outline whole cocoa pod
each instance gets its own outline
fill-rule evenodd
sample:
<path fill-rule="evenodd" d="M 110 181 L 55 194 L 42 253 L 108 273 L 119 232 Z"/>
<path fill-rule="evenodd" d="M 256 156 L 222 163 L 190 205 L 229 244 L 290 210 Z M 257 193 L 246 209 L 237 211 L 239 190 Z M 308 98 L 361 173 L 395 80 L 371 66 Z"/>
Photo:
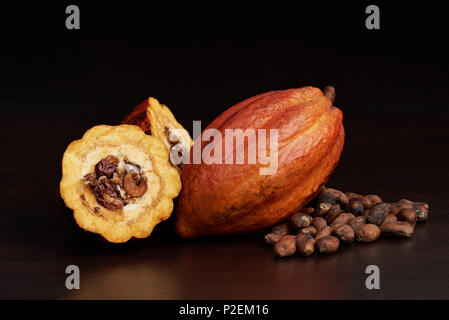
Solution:
<path fill-rule="evenodd" d="M 277 130 L 278 138 L 277 151 L 271 148 L 271 143 L 267 143 L 265 154 L 277 154 L 277 169 L 267 175 L 264 169 L 270 169 L 268 164 L 252 163 L 227 164 L 223 161 L 219 163 L 194 163 L 194 156 L 198 151 L 212 150 L 217 152 L 221 159 L 241 159 L 258 149 L 257 139 L 245 139 L 243 134 L 232 137 L 241 148 L 241 153 L 237 152 L 238 148 L 226 148 L 226 139 L 211 139 L 210 132 L 205 130 L 191 148 L 189 164 L 184 164 L 182 172 L 182 191 L 179 200 L 175 219 L 176 229 L 180 236 L 189 238 L 205 235 L 243 233 L 268 227 L 286 219 L 293 213 L 301 210 L 320 190 L 337 164 L 343 147 L 345 133 L 342 123 L 342 113 L 319 89 L 311 87 L 264 93 L 243 101 L 225 111 L 205 129 L 213 129 L 223 137 L 232 129 L 234 133 L 250 131 L 256 132 L 260 129 L 265 129 L 268 141 L 272 138 L 271 129 Z"/>

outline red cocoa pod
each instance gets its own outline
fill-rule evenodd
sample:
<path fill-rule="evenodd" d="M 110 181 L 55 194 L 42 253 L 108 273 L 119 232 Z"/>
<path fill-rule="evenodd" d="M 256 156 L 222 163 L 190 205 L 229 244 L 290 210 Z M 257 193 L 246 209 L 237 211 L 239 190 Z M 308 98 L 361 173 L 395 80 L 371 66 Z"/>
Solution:
<path fill-rule="evenodd" d="M 316 241 L 324 237 L 329 236 L 330 236 L 332 231 L 331 227 L 327 226 L 325 227 L 324 227 L 318 231 L 317 232 L 315 236 L 315 241 Z"/>
<path fill-rule="evenodd" d="M 304 256 L 308 256 L 312 254 L 313 254 L 315 241 L 313 237 L 309 235 L 301 234 L 296 237 L 296 246 L 298 253 L 299 253 Z"/>
<path fill-rule="evenodd" d="M 356 237 L 357 241 L 364 242 L 371 242 L 377 240 L 380 236 L 381 232 L 379 227 L 377 225 L 373 224 L 364 224 L 357 227 L 356 232 Z"/>
<path fill-rule="evenodd" d="M 396 221 L 398 222 L 384 223 L 380 228 L 383 236 L 391 237 L 406 238 L 410 238 L 412 235 L 414 230 L 413 226 L 406 222 L 402 221 Z"/>
<path fill-rule="evenodd" d="M 380 196 L 373 194 L 368 195 L 364 196 L 369 199 L 372 203 L 373 206 L 379 204 L 383 202 L 382 198 Z"/>
<path fill-rule="evenodd" d="M 273 245 L 283 237 L 282 235 L 276 234 L 267 234 L 266 236 L 265 234 L 264 240 L 267 244 L 272 245 Z"/>
<path fill-rule="evenodd" d="M 340 241 L 340 242 L 348 244 L 353 242 L 355 237 L 355 231 L 349 226 L 345 224 L 346 225 L 341 225 L 336 227 L 333 231 L 332 234 L 336 236 Z"/>
<path fill-rule="evenodd" d="M 349 201 L 347 206 L 345 210 L 347 212 L 349 212 L 356 216 L 362 215 L 365 209 L 361 201 L 356 198 L 351 198 Z"/>
<path fill-rule="evenodd" d="M 291 235 L 285 235 L 279 240 L 275 243 L 273 248 L 274 254 L 278 257 L 284 257 L 293 255 L 296 251 L 296 241 L 295 236 Z"/>
<path fill-rule="evenodd" d="M 378 226 L 382 224 L 388 215 L 390 211 L 390 205 L 385 203 L 381 203 L 372 207 L 369 211 L 368 215 L 367 216 L 367 222 L 371 224 L 374 224 Z"/>
<path fill-rule="evenodd" d="M 414 209 L 412 208 L 403 208 L 398 212 L 397 216 L 397 220 L 402 221 L 404 221 L 408 223 L 414 227 L 416 225 L 417 219 L 417 215 Z"/>
<path fill-rule="evenodd" d="M 178 204 L 175 220 L 176 231 L 180 236 L 189 238 L 206 235 L 244 233 L 268 227 L 286 219 L 293 213 L 299 211 L 311 200 L 315 197 L 337 165 L 343 147 L 345 134 L 342 122 L 342 113 L 319 89 L 311 87 L 304 88 L 267 92 L 245 100 L 226 110 L 205 129 L 215 129 L 223 139 L 211 139 L 204 130 L 191 149 L 189 164 L 184 164 L 182 172 L 182 189 Z M 235 144 L 243 147 L 237 153 L 238 148 L 226 148 L 224 131 L 229 129 L 238 130 L 244 133 L 249 129 L 256 133 L 260 129 L 266 129 L 267 142 L 266 151 L 261 155 L 272 154 L 277 158 L 277 170 L 270 170 L 270 164 L 252 163 L 235 164 L 238 159 L 247 158 L 251 150 L 258 150 L 258 139 L 244 139 L 244 134 L 240 134 Z M 194 164 L 195 156 L 206 147 L 215 155 L 221 155 L 220 159 L 232 159 L 234 164 L 216 163 L 207 163 L 203 161 L 199 164 Z M 268 129 L 276 129 L 278 134 L 278 150 L 271 150 L 270 138 L 275 136 Z"/>
<path fill-rule="evenodd" d="M 329 254 L 333 253 L 337 251 L 339 247 L 339 239 L 333 236 L 326 236 L 321 238 L 315 242 L 315 246 L 318 251 L 323 254 Z"/>
<path fill-rule="evenodd" d="M 366 224 L 366 218 L 362 216 L 359 216 L 354 218 L 349 222 L 347 223 L 355 232 L 358 226 L 359 227 L 361 225 Z"/>
<path fill-rule="evenodd" d="M 313 236 L 317 233 L 317 229 L 313 226 L 309 226 L 304 228 L 299 229 L 297 235 L 304 234 Z"/>
<path fill-rule="evenodd" d="M 294 213 L 290 218 L 290 223 L 292 227 L 297 228 L 303 228 L 308 227 L 311 223 L 313 218 L 311 216 L 301 213 Z"/>
<path fill-rule="evenodd" d="M 327 226 L 327 220 L 321 217 L 316 217 L 312 219 L 312 224 L 317 230 L 318 231 L 322 228 L 326 226 Z"/>
<path fill-rule="evenodd" d="M 340 215 L 342 211 L 340 207 L 341 206 L 337 204 L 335 205 L 334 205 L 330 208 L 325 217 L 328 224 L 330 224 Z"/>

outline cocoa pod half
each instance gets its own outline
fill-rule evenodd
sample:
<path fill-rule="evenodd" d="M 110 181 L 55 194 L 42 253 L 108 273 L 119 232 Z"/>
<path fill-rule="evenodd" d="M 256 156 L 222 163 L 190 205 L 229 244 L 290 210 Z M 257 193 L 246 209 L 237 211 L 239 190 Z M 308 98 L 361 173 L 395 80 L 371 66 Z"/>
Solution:
<path fill-rule="evenodd" d="M 212 139 L 206 135 L 205 130 L 197 140 L 190 152 L 191 159 L 190 164 L 184 164 L 182 172 L 182 191 L 178 204 L 175 220 L 176 230 L 180 236 L 189 238 L 205 235 L 244 233 L 268 227 L 286 219 L 294 212 L 298 212 L 311 200 L 316 196 L 336 166 L 343 148 L 345 132 L 342 122 L 342 113 L 319 89 L 311 87 L 268 92 L 245 100 L 225 111 L 205 129 L 217 129 L 223 139 Z M 235 164 L 238 158 L 247 158 L 251 150 L 258 150 L 256 141 L 240 136 L 234 137 L 235 145 L 241 144 L 243 154 L 237 152 L 238 148 L 226 148 L 225 130 L 231 129 L 243 132 L 264 129 L 268 142 L 271 138 L 271 129 L 276 129 L 278 134 L 277 169 L 267 175 L 261 174 L 260 169 L 268 169 L 269 165 L 258 162 L 254 164 L 249 163 Z M 207 145 L 209 150 L 217 151 L 221 159 L 233 159 L 234 164 L 216 163 L 192 163 L 195 150 L 204 150 Z M 267 143 L 266 154 L 276 154 L 275 150 L 271 150 L 271 143 Z"/>

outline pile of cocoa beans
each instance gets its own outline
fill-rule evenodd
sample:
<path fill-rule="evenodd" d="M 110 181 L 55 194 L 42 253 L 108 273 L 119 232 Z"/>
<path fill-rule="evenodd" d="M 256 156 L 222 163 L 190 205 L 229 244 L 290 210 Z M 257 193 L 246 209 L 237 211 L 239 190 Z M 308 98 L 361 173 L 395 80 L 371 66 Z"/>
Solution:
<path fill-rule="evenodd" d="M 308 205 L 299 212 L 291 215 L 289 220 L 274 226 L 269 234 L 265 235 L 265 242 L 273 246 L 273 251 L 277 257 L 284 257 L 293 255 L 297 252 L 304 256 L 310 256 L 316 251 L 323 254 L 330 254 L 336 252 L 341 244 L 350 244 L 355 241 L 362 242 L 373 242 L 382 236 L 386 237 L 409 238 L 413 235 L 414 229 L 417 223 L 422 223 L 428 221 L 429 208 L 428 204 L 423 202 L 416 202 L 404 199 L 394 203 L 386 203 L 377 195 L 372 194 L 364 196 L 356 193 L 350 192 L 345 193 L 333 188 L 323 187 L 316 198 L 312 202 L 313 206 Z"/>

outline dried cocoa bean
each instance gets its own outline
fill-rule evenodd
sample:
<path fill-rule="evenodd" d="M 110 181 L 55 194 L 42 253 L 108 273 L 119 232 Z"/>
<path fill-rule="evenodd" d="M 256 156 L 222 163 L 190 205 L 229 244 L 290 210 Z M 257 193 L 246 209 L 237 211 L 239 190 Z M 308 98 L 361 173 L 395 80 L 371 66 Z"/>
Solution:
<path fill-rule="evenodd" d="M 403 208 L 398 212 L 397 216 L 397 220 L 407 222 L 414 227 L 416 225 L 417 219 L 417 215 L 415 211 L 415 209 L 409 208 Z"/>
<path fill-rule="evenodd" d="M 363 205 L 360 201 L 355 198 L 351 198 L 349 201 L 347 206 L 345 210 L 347 212 L 349 212 L 355 215 L 356 216 L 362 215 L 365 209 Z"/>
<path fill-rule="evenodd" d="M 291 235 L 285 235 L 275 243 L 273 248 L 274 254 L 278 257 L 284 257 L 293 255 L 296 251 L 296 241 L 295 236 Z"/>
<path fill-rule="evenodd" d="M 337 251 L 339 246 L 339 239 L 333 236 L 326 236 L 322 238 L 321 238 L 315 242 L 315 246 L 320 253 L 325 254 L 329 254 L 333 253 Z"/>
<path fill-rule="evenodd" d="M 276 234 L 271 234 L 273 233 L 265 235 L 264 239 L 267 244 L 272 245 L 273 245 L 283 237 L 282 235 Z"/>
<path fill-rule="evenodd" d="M 382 198 L 379 196 L 374 194 L 371 194 L 364 196 L 369 199 L 370 200 L 371 200 L 373 206 L 379 204 L 383 202 Z"/>
<path fill-rule="evenodd" d="M 318 204 L 315 210 L 315 216 L 317 216 L 321 217 L 325 216 L 330 209 L 331 209 L 332 205 L 333 204 L 327 203 L 322 203 Z"/>
<path fill-rule="evenodd" d="M 396 222 L 397 220 L 397 216 L 395 214 L 391 214 L 392 213 L 388 214 L 388 215 L 382 224 L 383 225 L 387 223 L 388 223 Z"/>
<path fill-rule="evenodd" d="M 334 87 L 329 85 L 323 89 L 323 94 L 332 101 L 333 104 L 335 101 L 336 95 L 336 91 Z"/>
<path fill-rule="evenodd" d="M 347 192 L 345 193 L 347 197 L 351 199 L 351 198 L 355 198 L 363 196 L 357 193 L 351 192 Z"/>
<path fill-rule="evenodd" d="M 414 208 L 415 212 L 417 216 L 417 221 L 420 222 L 426 222 L 428 219 L 428 208 L 425 207 L 425 205 L 415 205 Z"/>
<path fill-rule="evenodd" d="M 398 203 L 406 205 L 415 206 L 420 205 L 418 206 L 423 206 L 427 209 L 429 209 L 429 207 L 428 203 L 424 202 L 415 202 L 410 200 L 404 199 L 402 199 L 398 201 Z"/>
<path fill-rule="evenodd" d="M 367 216 L 367 222 L 371 224 L 374 224 L 378 226 L 382 224 L 386 218 L 389 212 L 390 208 L 390 206 L 384 203 L 375 206 L 371 208 Z"/>
<path fill-rule="evenodd" d="M 307 208 L 303 208 L 301 211 L 302 213 L 312 216 L 314 212 L 315 209 L 312 207 L 305 207 Z"/>
<path fill-rule="evenodd" d="M 312 217 L 308 215 L 301 213 L 294 213 L 290 218 L 290 224 L 295 228 L 303 228 L 307 227 L 311 224 L 312 220 Z"/>
<path fill-rule="evenodd" d="M 315 241 L 313 237 L 309 235 L 301 234 L 296 237 L 296 246 L 298 253 L 299 253 L 304 256 L 308 256 L 312 254 L 313 254 Z"/>
<path fill-rule="evenodd" d="M 404 208 L 413 208 L 413 206 L 409 204 L 402 204 L 397 202 L 395 203 L 391 203 L 390 206 L 390 213 L 393 214 L 397 215 L 400 210 Z"/>
<path fill-rule="evenodd" d="M 376 240 L 380 237 L 380 233 L 381 233 L 380 229 L 377 225 L 373 224 L 364 224 L 357 227 L 356 232 L 356 237 L 357 241 L 364 242 L 371 242 Z"/>
<path fill-rule="evenodd" d="M 340 205 L 336 204 L 337 205 L 334 205 L 330 208 L 325 217 L 328 224 L 332 223 L 341 213 L 342 209 L 341 211 Z"/>
<path fill-rule="evenodd" d="M 358 226 L 359 227 L 361 225 L 366 224 L 366 218 L 362 216 L 360 216 L 353 218 L 348 224 L 355 232 Z"/>
<path fill-rule="evenodd" d="M 347 224 L 349 222 L 356 217 L 350 213 L 342 213 L 334 220 L 330 226 L 333 229 L 341 225 Z"/>
<path fill-rule="evenodd" d="M 317 241 L 322 238 L 331 235 L 331 231 L 332 231 L 331 227 L 327 226 L 325 226 L 316 233 L 315 237 L 315 241 Z"/>
<path fill-rule="evenodd" d="M 312 219 L 312 224 L 317 230 L 318 231 L 322 228 L 326 226 L 327 226 L 327 222 L 324 218 L 320 217 L 316 217 Z"/>
<path fill-rule="evenodd" d="M 277 234 L 282 236 L 286 235 L 290 233 L 291 229 L 289 225 L 290 224 L 283 222 L 285 223 L 281 223 L 273 227 L 271 231 L 272 234 Z"/>
<path fill-rule="evenodd" d="M 347 204 L 349 202 L 349 198 L 346 195 L 346 194 L 339 190 L 332 188 L 325 187 L 324 189 L 323 187 L 323 192 L 327 192 L 331 194 L 335 199 L 338 205 L 339 203 L 342 208 L 345 208 Z"/>
<path fill-rule="evenodd" d="M 316 200 L 317 202 L 317 204 L 324 203 L 328 203 L 332 205 L 335 205 L 336 203 L 336 201 L 333 195 L 329 192 L 323 192 L 319 194 Z"/>
<path fill-rule="evenodd" d="M 383 236 L 395 237 L 402 238 L 410 238 L 412 235 L 414 230 L 413 226 L 406 222 L 402 221 L 396 221 L 398 222 L 394 222 L 383 224 L 381 227 L 381 231 Z"/>
<path fill-rule="evenodd" d="M 317 229 L 313 226 L 309 226 L 304 228 L 299 229 L 297 235 L 302 234 L 310 235 L 314 237 L 317 232 Z"/>
<path fill-rule="evenodd" d="M 340 242 L 348 244 L 353 242 L 355 237 L 355 233 L 353 229 L 349 226 L 345 224 L 346 225 L 341 225 L 337 227 L 333 230 L 333 234 L 340 240 Z"/>

